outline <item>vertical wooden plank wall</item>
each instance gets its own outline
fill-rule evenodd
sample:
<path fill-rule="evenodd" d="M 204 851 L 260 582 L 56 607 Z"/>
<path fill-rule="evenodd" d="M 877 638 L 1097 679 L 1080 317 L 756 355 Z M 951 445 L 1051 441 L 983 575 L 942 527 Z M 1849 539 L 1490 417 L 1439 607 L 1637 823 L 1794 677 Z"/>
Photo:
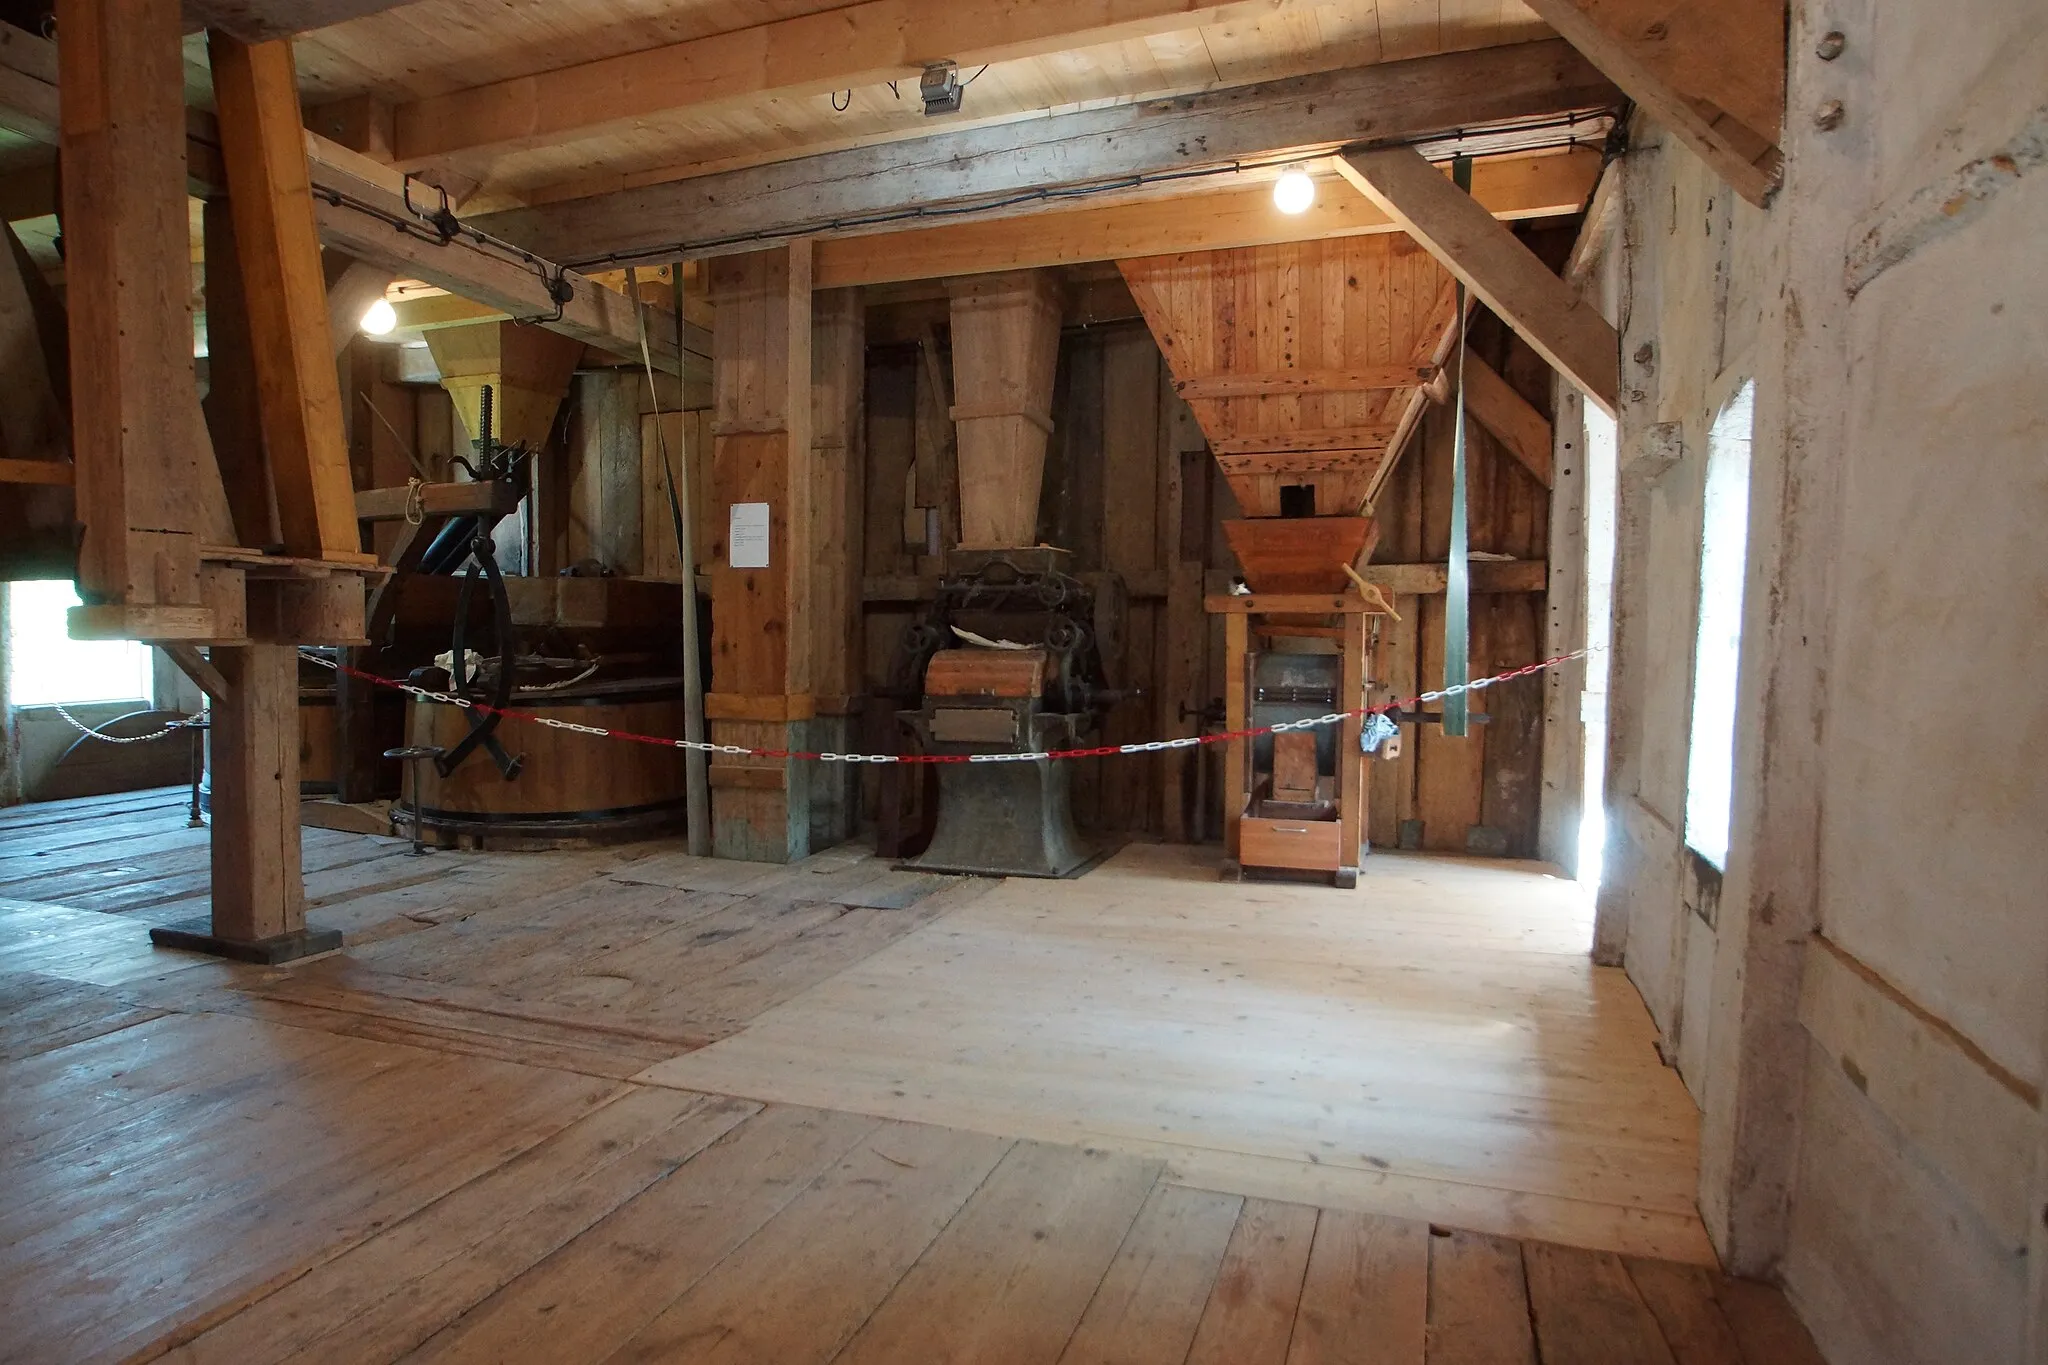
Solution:
<path fill-rule="evenodd" d="M 864 488 L 865 307 L 859 289 L 835 289 L 814 294 L 812 304 L 812 381 L 810 619 L 814 705 L 813 742 L 818 749 L 840 752 L 858 749 L 865 692 L 859 637 L 862 553 L 865 547 Z M 815 766 L 812 776 L 812 836 L 814 845 L 825 846 L 850 837 L 858 827 L 858 768 L 844 764 Z"/>
<path fill-rule="evenodd" d="M 1487 691 L 1474 709 L 1489 716 L 1464 739 L 1446 739 L 1434 725 L 1404 725 L 1402 758 L 1371 763 L 1370 840 L 1385 848 L 1407 841 L 1427 850 L 1536 857 L 1541 786 L 1542 683 L 1532 678 Z M 1378 503 L 1382 534 L 1376 562 L 1442 562 L 1448 549 L 1453 429 L 1450 407 L 1431 405 L 1421 431 L 1390 477 Z M 1547 558 L 1550 493 L 1483 426 L 1467 421 L 1470 546 L 1474 552 L 1540 560 Z M 1443 596 L 1401 594 L 1394 601 L 1403 621 L 1385 625 L 1377 658 L 1375 699 L 1408 696 L 1442 681 Z M 1471 608 L 1471 670 L 1476 677 L 1534 662 L 1540 655 L 1546 597 L 1541 593 L 1476 593 Z M 1472 354 L 1486 360 L 1541 411 L 1549 413 L 1552 386 L 1548 366 L 1493 318 L 1481 312 L 1471 327 Z"/>

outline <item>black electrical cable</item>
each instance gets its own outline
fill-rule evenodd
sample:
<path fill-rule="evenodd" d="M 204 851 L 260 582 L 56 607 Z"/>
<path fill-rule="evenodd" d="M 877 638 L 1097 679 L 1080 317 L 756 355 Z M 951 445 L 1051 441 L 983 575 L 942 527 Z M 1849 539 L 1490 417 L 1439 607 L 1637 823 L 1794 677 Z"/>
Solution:
<path fill-rule="evenodd" d="M 943 220 L 991 212 L 1032 203 L 1074 200 L 1158 185 L 1211 178 L 1299 163 L 1303 156 L 1299 151 L 1197 168 L 1141 173 L 1090 184 L 1048 186 L 962 203 L 922 205 L 709 238 L 680 239 L 632 251 L 616 251 L 557 264 L 458 220 L 446 234 L 429 217 L 409 217 L 328 187 L 315 186 L 314 193 L 329 204 L 365 214 L 419 240 L 442 246 L 459 237 L 477 246 L 490 248 L 537 272 L 557 308 L 550 320 L 557 320 L 573 289 L 566 272 L 680 258 L 721 248 L 911 221 Z M 1562 137 L 1516 143 L 1511 150 L 1518 154 L 1576 146 L 1596 131 L 1604 138 L 1611 125 L 1573 113 L 1568 116 L 1476 131 L 1483 134 L 1561 132 Z M 1460 148 L 1471 129 L 1411 140 L 1401 145 Z"/>
<path fill-rule="evenodd" d="M 577 270 L 620 266 L 641 261 L 671 259 L 728 247 L 911 221 L 948 219 L 986 213 L 1031 203 L 1071 200 L 1169 183 L 1210 178 L 1299 163 L 1303 158 L 1299 152 L 1256 159 L 1242 159 L 1214 166 L 1138 174 L 1091 184 L 1042 187 L 964 203 L 917 206 L 708 238 L 680 239 L 633 251 L 617 251 L 568 263 Z M 1520 154 L 1580 145 L 1600 125 L 1574 116 L 1483 132 L 1490 133 L 1559 130 L 1562 137 L 1514 144 L 1513 153 Z M 1460 132 L 1421 139 L 1403 145 L 1461 144 L 1468 133 Z"/>

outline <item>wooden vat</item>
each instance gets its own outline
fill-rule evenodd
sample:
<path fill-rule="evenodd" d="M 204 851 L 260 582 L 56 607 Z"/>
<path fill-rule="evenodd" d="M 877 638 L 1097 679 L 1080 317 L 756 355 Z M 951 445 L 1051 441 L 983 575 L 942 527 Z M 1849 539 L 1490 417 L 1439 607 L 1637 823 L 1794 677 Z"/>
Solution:
<path fill-rule="evenodd" d="M 523 761 L 517 775 L 508 781 L 490 755 L 480 747 L 447 777 L 430 761 L 417 764 L 419 791 L 414 795 L 408 774 L 405 797 L 393 815 L 403 829 L 417 804 L 424 837 L 448 847 L 544 848 L 638 838 L 685 822 L 685 753 L 680 748 L 613 739 L 508 719 L 496 729 L 500 744 Z M 509 709 L 587 726 L 669 738 L 684 735 L 684 695 L 680 678 L 648 678 L 594 683 L 556 692 L 515 692 Z M 452 751 L 469 731 L 469 715 L 456 707 L 414 698 L 408 705 L 408 742 Z"/>

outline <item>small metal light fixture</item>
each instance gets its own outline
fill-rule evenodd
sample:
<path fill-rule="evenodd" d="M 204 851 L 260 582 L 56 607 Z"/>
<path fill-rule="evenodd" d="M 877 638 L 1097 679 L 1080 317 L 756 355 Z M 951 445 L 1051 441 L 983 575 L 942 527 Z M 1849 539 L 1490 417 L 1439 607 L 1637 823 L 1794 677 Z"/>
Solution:
<path fill-rule="evenodd" d="M 923 106 L 923 113 L 928 117 L 938 114 L 958 112 L 962 106 L 964 87 L 958 79 L 958 65 L 955 61 L 947 60 L 926 65 L 920 80 L 919 91 Z"/>
<path fill-rule="evenodd" d="M 360 320 L 360 329 L 368 336 L 386 336 L 395 329 L 398 319 L 394 308 L 387 299 L 379 298 L 371 304 Z"/>
<path fill-rule="evenodd" d="M 1298 215 L 1306 211 L 1313 203 L 1315 196 L 1315 187 L 1312 178 L 1303 170 L 1297 167 L 1286 169 L 1275 182 L 1273 194 L 1275 207 L 1283 214 Z"/>

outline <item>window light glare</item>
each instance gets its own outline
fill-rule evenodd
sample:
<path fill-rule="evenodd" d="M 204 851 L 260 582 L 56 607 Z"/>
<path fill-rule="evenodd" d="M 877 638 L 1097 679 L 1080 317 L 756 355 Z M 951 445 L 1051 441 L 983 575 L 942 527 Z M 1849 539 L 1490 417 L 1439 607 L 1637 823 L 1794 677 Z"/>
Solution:
<path fill-rule="evenodd" d="M 1312 205 L 1315 195 L 1314 183 L 1308 174 L 1298 169 L 1289 169 L 1276 180 L 1274 187 L 1274 202 L 1277 209 L 1284 214 L 1297 215 L 1304 212 Z"/>
<path fill-rule="evenodd" d="M 389 334 L 395 329 L 398 319 L 394 308 L 388 300 L 379 298 L 363 314 L 360 324 L 363 333 L 373 336 L 381 336 Z"/>

